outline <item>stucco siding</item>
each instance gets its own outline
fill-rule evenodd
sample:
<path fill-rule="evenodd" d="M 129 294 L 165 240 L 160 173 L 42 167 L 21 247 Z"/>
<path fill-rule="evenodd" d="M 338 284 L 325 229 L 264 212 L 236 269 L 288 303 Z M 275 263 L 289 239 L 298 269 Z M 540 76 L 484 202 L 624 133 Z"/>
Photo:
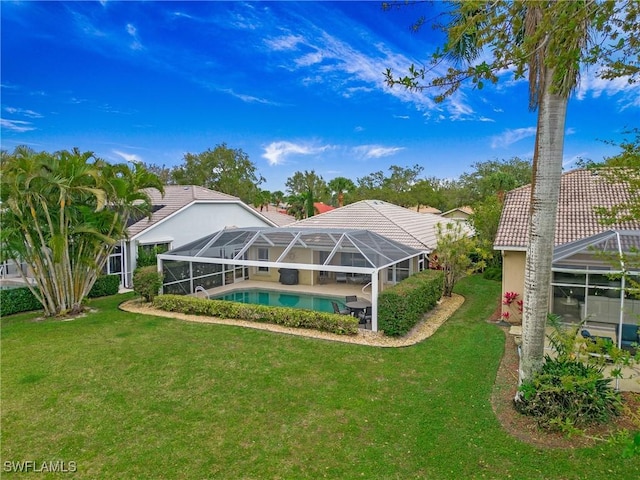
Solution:
<path fill-rule="evenodd" d="M 506 292 L 515 292 L 519 294 L 519 299 L 523 299 L 524 287 L 524 278 L 526 253 L 519 251 L 503 251 L 503 266 L 502 293 L 503 297 Z"/>
<path fill-rule="evenodd" d="M 157 241 L 164 241 L 171 238 L 173 248 L 179 247 L 189 242 L 225 228 L 230 227 L 270 226 L 250 211 L 237 204 L 215 204 L 197 203 L 191 205 L 136 237 L 138 244 L 153 243 Z"/>

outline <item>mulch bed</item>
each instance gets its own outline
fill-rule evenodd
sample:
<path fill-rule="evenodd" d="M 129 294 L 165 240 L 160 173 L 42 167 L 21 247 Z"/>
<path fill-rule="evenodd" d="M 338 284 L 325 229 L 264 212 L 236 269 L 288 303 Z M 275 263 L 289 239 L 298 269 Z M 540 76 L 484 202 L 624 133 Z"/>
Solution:
<path fill-rule="evenodd" d="M 577 435 L 569 437 L 557 432 L 549 432 L 538 427 L 534 418 L 522 415 L 515 410 L 513 402 L 517 389 L 519 361 L 514 336 L 508 333 L 508 327 L 497 327 L 503 330 L 505 337 L 505 352 L 498 370 L 491 401 L 494 412 L 505 430 L 514 437 L 522 441 L 539 447 L 558 448 L 575 448 L 593 445 L 599 439 L 606 439 L 615 432 L 621 430 L 636 431 L 640 429 L 640 393 L 622 392 L 624 407 L 623 413 L 608 424 L 591 427 L 584 430 L 584 435 Z M 499 308 L 488 321 L 495 324 L 500 318 Z"/>

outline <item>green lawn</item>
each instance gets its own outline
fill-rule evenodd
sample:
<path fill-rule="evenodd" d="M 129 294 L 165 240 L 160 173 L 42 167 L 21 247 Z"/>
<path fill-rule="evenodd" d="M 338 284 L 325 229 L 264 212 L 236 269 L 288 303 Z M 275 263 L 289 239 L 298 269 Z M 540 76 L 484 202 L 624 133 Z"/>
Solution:
<path fill-rule="evenodd" d="M 549 450 L 535 448 L 509 437 L 501 428 L 492 411 L 489 399 L 504 343 L 502 331 L 485 321 L 495 308 L 501 285 L 474 277 L 463 280 L 455 290 L 467 299 L 459 311 L 432 337 L 414 347 L 383 349 L 303 338 L 231 326 L 192 323 L 120 312 L 116 305 L 127 297 L 117 296 L 90 302 L 98 311 L 75 321 L 32 322 L 33 315 L 21 315 L 2 319 L 1 383 L 2 407 L 2 463 L 9 461 L 75 461 L 78 469 L 72 478 L 255 479 L 335 478 L 340 479 L 464 479 L 468 478 L 585 479 L 640 478 L 640 460 L 620 458 L 621 447 L 605 443 L 589 449 Z"/>

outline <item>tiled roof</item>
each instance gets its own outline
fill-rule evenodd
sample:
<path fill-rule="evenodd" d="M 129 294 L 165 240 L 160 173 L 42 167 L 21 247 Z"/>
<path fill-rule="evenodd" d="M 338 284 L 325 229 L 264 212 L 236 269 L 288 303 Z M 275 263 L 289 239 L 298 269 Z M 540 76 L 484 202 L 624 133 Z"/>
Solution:
<path fill-rule="evenodd" d="M 281 212 L 276 209 L 278 208 L 272 205 L 267 208 L 263 208 L 261 211 L 259 208 L 253 207 L 257 212 L 271 221 L 278 226 L 286 226 L 296 221 L 295 217 Z"/>
<path fill-rule="evenodd" d="M 434 207 L 428 206 L 419 206 L 419 208 L 417 208 L 418 213 L 427 213 L 436 214 L 438 215 L 442 213 L 442 211 Z"/>
<path fill-rule="evenodd" d="M 434 250 L 437 244 L 436 233 L 436 225 L 441 222 L 445 222 L 441 216 L 427 213 L 419 213 L 415 211 L 379 200 L 364 200 L 318 215 L 296 222 L 293 226 L 308 228 L 348 228 L 369 230 L 411 247 L 422 250 Z"/>
<path fill-rule="evenodd" d="M 635 230 L 640 229 L 640 221 L 602 225 L 595 211 L 596 207 L 611 207 L 629 201 L 631 195 L 627 184 L 612 183 L 591 170 L 573 170 L 562 175 L 557 215 L 556 233 L 554 240 L 556 246 L 582 239 L 612 229 L 622 229 Z M 528 224 L 531 184 L 511 191 L 507 194 L 494 244 L 495 249 L 519 249 L 526 248 L 528 239 Z"/>
<path fill-rule="evenodd" d="M 441 216 L 446 217 L 454 217 L 456 213 L 461 213 L 466 216 L 469 216 L 473 214 L 473 209 L 469 206 L 464 206 L 460 207 L 457 207 L 448 211 L 441 213 Z"/>
<path fill-rule="evenodd" d="M 334 210 L 336 207 L 324 204 L 323 202 L 314 202 L 314 207 L 319 214 L 328 212 L 329 211 Z"/>
<path fill-rule="evenodd" d="M 150 219 L 146 217 L 132 224 L 128 229 L 128 233 L 132 237 L 140 233 L 173 214 L 177 211 L 195 201 L 203 201 L 229 203 L 241 203 L 239 198 L 226 194 L 208 189 L 204 187 L 192 185 L 168 185 L 164 187 L 164 197 L 156 189 L 145 189 L 145 191 L 150 197 L 155 208 Z"/>

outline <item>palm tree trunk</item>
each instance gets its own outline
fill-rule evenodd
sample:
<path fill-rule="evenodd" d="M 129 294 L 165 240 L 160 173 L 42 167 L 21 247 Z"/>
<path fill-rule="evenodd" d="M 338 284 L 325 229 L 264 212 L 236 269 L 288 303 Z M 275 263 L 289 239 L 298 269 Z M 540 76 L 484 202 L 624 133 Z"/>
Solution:
<path fill-rule="evenodd" d="M 556 217 L 562 169 L 564 132 L 568 97 L 550 92 L 553 70 L 549 68 L 545 75 L 544 87 L 539 107 L 536 141 L 534 156 L 529 227 L 529 239 L 526 256 L 524 297 L 522 350 L 520 362 L 520 381 L 529 380 L 540 369 L 543 363 L 546 320 L 550 293 L 551 269 L 556 223 Z"/>

